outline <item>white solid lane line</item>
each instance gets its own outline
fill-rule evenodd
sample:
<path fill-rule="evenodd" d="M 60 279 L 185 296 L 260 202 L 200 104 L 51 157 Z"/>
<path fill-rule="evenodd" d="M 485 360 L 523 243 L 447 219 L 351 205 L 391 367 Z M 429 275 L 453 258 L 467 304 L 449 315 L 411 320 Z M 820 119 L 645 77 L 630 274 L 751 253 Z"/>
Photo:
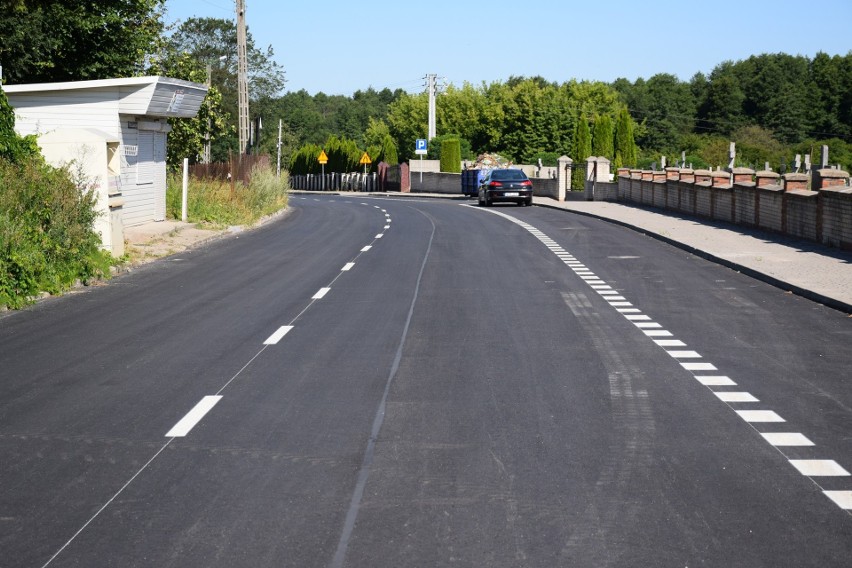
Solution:
<path fill-rule="evenodd" d="M 185 437 L 200 420 L 220 401 L 223 396 L 215 395 L 206 396 L 166 434 L 166 437 L 172 438 L 177 437 Z"/>
<path fill-rule="evenodd" d="M 264 341 L 264 345 L 274 345 L 278 343 L 287 333 L 293 329 L 294 326 L 288 325 L 286 326 L 282 326 L 274 333 L 270 337 Z"/>

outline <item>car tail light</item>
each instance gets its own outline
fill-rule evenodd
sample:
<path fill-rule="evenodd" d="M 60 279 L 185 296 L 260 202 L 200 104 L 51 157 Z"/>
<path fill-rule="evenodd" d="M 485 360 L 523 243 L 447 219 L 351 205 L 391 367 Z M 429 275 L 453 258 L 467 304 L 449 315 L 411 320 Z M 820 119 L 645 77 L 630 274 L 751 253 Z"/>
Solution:
<path fill-rule="evenodd" d="M 532 182 L 530 180 L 526 180 L 519 184 L 525 187 L 530 187 L 532 186 Z"/>
<path fill-rule="evenodd" d="M 493 188 L 498 187 L 502 187 L 502 183 L 497 181 L 492 181 L 489 183 L 489 187 Z"/>

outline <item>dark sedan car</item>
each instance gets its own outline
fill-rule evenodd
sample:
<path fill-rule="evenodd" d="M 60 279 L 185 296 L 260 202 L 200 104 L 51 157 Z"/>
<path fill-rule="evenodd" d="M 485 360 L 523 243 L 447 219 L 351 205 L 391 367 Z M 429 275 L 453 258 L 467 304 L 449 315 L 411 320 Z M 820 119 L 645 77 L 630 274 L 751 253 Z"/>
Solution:
<path fill-rule="evenodd" d="M 494 169 L 487 173 L 479 186 L 478 195 L 479 205 L 489 206 L 497 202 L 513 202 L 519 205 L 532 205 L 532 183 L 522 170 L 514 169 Z"/>

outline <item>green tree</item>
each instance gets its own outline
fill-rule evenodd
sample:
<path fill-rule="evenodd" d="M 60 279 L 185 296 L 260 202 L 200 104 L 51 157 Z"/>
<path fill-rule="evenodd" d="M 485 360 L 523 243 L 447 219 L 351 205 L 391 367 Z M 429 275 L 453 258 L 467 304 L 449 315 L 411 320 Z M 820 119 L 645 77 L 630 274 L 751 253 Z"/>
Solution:
<path fill-rule="evenodd" d="M 721 64 L 712 71 L 706 88 L 705 97 L 698 111 L 699 123 L 704 131 L 728 135 L 732 132 L 746 123 L 743 107 L 746 98 L 741 87 L 740 79 L 736 76 L 733 63 L 729 61 Z"/>
<path fill-rule="evenodd" d="M 586 171 L 586 160 L 591 154 L 591 134 L 587 120 L 583 116 L 579 116 L 574 137 L 574 148 L 572 156 L 576 166 L 573 170 L 572 177 L 572 189 L 582 189 L 585 187 Z"/>
<path fill-rule="evenodd" d="M 420 138 L 425 138 L 428 128 L 428 95 L 424 93 L 413 95 L 403 94 L 389 105 L 387 119 L 389 128 L 399 150 L 401 159 L 408 160 L 414 156 L 415 141 Z"/>
<path fill-rule="evenodd" d="M 658 74 L 645 81 L 637 80 L 634 90 L 633 101 L 628 101 L 628 105 L 633 116 L 645 122 L 646 128 L 643 134 L 637 138 L 638 143 L 644 147 L 666 152 L 676 152 L 680 145 L 680 138 L 692 132 L 696 113 L 696 108 L 690 85 L 679 81 L 673 74 Z"/>
<path fill-rule="evenodd" d="M 592 155 L 604 157 L 612 161 L 615 155 L 614 146 L 614 139 L 613 122 L 609 115 L 604 115 L 595 117 L 592 139 Z"/>
<path fill-rule="evenodd" d="M 386 137 L 390 136 L 390 130 L 385 120 L 369 117 L 367 127 L 363 137 L 365 142 L 368 147 L 373 147 L 380 146 Z"/>
<path fill-rule="evenodd" d="M 378 146 L 379 150 L 374 154 L 369 154 L 376 157 L 373 161 L 373 167 L 375 170 L 380 162 L 384 162 L 390 165 L 395 165 L 399 163 L 397 146 L 392 138 L 388 133 L 382 137 L 381 144 Z"/>
<path fill-rule="evenodd" d="M 211 82 L 222 92 L 226 105 L 236 108 L 237 90 L 237 33 L 235 21 L 228 19 L 206 18 L 190 18 L 180 24 L 178 28 L 168 39 L 168 48 L 177 53 L 188 53 L 204 66 L 211 65 Z M 273 58 L 274 52 L 271 46 L 264 49 L 257 48 L 249 28 L 246 37 L 246 50 L 248 74 L 248 88 L 250 101 L 255 101 L 279 96 L 285 85 L 285 71 Z"/>
<path fill-rule="evenodd" d="M 208 65 L 210 72 L 210 83 L 221 95 L 221 107 L 230 121 L 230 127 L 223 130 L 213 144 L 213 161 L 225 161 L 230 150 L 237 150 L 238 95 L 237 60 L 237 30 L 234 20 L 211 18 L 190 18 L 180 24 L 173 34 L 167 38 L 162 47 L 159 59 L 166 61 L 175 59 L 182 54 L 188 54 L 204 72 L 200 76 L 198 82 L 206 82 Z M 279 97 L 285 85 L 284 69 L 273 59 L 274 53 L 271 46 L 263 50 L 257 47 L 249 30 L 247 30 L 246 41 L 248 76 L 248 89 L 251 117 L 263 116 L 268 123 L 278 121 L 262 111 Z M 267 147 L 275 147 L 275 142 L 268 143 L 277 137 L 277 128 L 262 130 L 261 136 L 267 136 Z"/>
<path fill-rule="evenodd" d="M 466 82 L 460 89 L 450 85 L 440 97 L 436 109 L 438 131 L 446 133 L 456 133 L 461 140 L 462 158 L 470 159 L 473 147 L 479 151 L 488 146 L 490 139 L 487 131 L 485 118 L 486 114 L 486 97 L 482 89 L 478 89 Z"/>
<path fill-rule="evenodd" d="M 4 78 L 12 83 L 56 82 L 134 76 L 143 72 L 146 55 L 154 52 L 163 31 L 162 12 L 165 0 L 107 0 L 96 2 L 88 0 L 7 0 L 0 11 L 0 59 L 3 63 Z"/>
<path fill-rule="evenodd" d="M 173 170 L 181 167 L 183 158 L 189 158 L 191 163 L 197 163 L 202 157 L 205 145 L 209 137 L 212 146 L 221 139 L 233 137 L 234 131 L 233 126 L 229 122 L 229 117 L 222 108 L 222 95 L 215 86 L 211 86 L 195 118 L 170 118 L 169 122 L 172 128 L 169 137 L 167 149 L 167 166 Z M 162 75 L 199 83 L 206 81 L 206 71 L 199 62 L 187 53 L 161 52 L 160 57 L 153 59 L 149 71 L 153 74 Z M 224 161 L 225 156 L 219 155 L 216 161 Z"/>
<path fill-rule="evenodd" d="M 637 163 L 637 148 L 635 142 L 633 133 L 634 129 L 634 123 L 627 109 L 623 108 L 619 112 L 616 119 L 615 132 L 615 159 L 613 164 L 615 168 L 624 167 L 636 167 Z"/>

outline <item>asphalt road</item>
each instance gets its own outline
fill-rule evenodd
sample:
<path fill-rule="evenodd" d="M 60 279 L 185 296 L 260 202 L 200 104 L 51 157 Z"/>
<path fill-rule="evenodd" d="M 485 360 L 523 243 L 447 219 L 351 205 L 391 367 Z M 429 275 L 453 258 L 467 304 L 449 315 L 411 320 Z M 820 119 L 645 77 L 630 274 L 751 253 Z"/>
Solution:
<path fill-rule="evenodd" d="M 293 213 L 272 225 L 160 261 L 99 287 L 0 317 L 0 566 L 308 567 L 495 566 L 849 566 L 852 550 L 852 386 L 849 379 L 852 318 L 614 225 L 543 208 L 478 208 L 462 201 L 293 196 Z"/>

